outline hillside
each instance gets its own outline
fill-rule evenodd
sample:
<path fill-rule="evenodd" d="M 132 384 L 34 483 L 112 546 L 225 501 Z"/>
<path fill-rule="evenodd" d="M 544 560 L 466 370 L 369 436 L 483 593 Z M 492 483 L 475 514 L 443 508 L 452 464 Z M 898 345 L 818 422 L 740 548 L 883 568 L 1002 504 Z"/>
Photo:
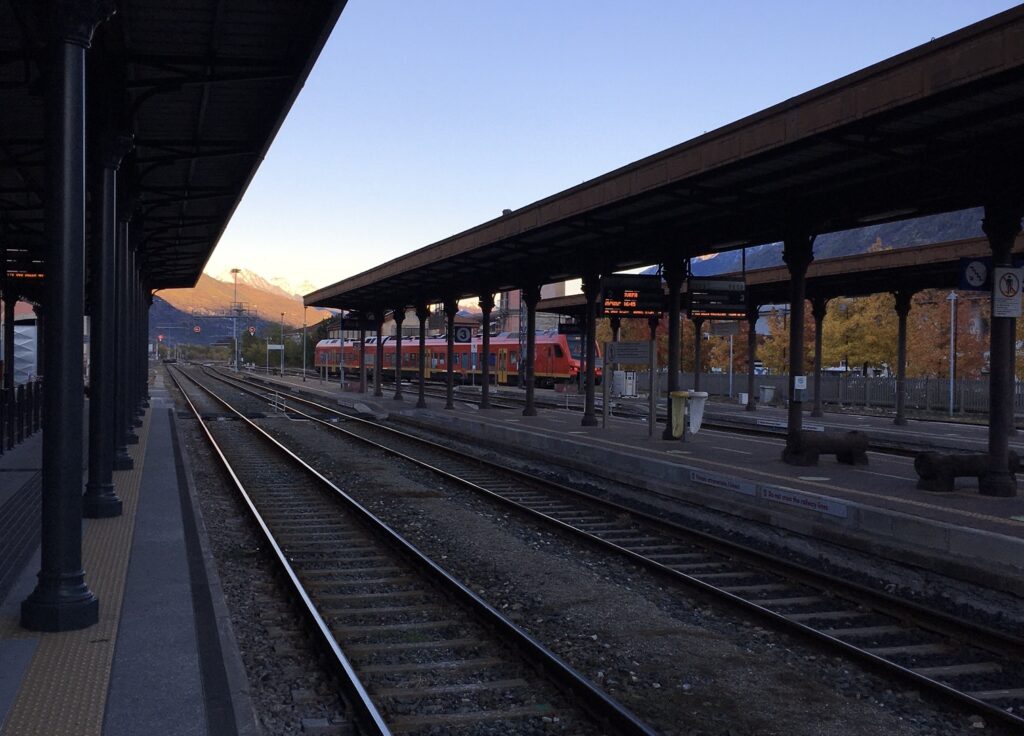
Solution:
<path fill-rule="evenodd" d="M 189 315 L 194 311 L 204 315 L 227 314 L 234 297 L 234 283 L 217 280 L 204 273 L 195 288 L 160 290 L 157 295 L 175 309 Z M 279 323 L 283 312 L 285 326 L 301 326 L 303 319 L 303 307 L 301 297 L 286 294 L 283 290 L 272 286 L 270 290 L 261 289 L 240 279 L 237 288 L 237 300 L 247 308 L 255 310 L 261 320 Z M 314 321 L 320 319 L 314 310 L 310 310 L 308 319 Z"/>

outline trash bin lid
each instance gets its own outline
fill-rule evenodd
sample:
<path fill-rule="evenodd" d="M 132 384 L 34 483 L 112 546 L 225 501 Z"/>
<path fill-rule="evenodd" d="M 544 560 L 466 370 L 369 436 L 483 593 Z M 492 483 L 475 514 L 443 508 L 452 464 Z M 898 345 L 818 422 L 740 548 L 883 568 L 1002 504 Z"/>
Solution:
<path fill-rule="evenodd" d="M 669 395 L 674 398 L 687 398 L 691 395 L 691 391 L 672 391 Z"/>
<path fill-rule="evenodd" d="M 705 398 L 705 399 L 709 397 L 709 393 L 702 391 L 691 391 L 687 392 L 690 398 Z"/>

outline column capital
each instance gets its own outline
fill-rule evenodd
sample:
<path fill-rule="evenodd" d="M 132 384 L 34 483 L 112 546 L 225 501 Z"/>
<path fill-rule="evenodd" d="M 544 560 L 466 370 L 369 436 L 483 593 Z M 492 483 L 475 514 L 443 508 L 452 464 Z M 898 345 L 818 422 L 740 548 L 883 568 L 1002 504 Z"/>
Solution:
<path fill-rule="evenodd" d="M 596 298 L 600 290 L 600 275 L 596 273 L 592 273 L 583 275 L 582 284 L 582 291 L 589 301 Z"/>
<path fill-rule="evenodd" d="M 815 320 L 819 322 L 824 319 L 827 313 L 827 307 L 830 300 L 823 296 L 815 296 L 810 299 L 812 307 L 812 315 Z"/>
<path fill-rule="evenodd" d="M 40 15 L 41 28 L 49 32 L 51 40 L 74 44 L 89 49 L 95 29 L 102 23 L 109 19 L 116 11 L 115 0 L 52 0 L 41 4 Z"/>
<path fill-rule="evenodd" d="M 813 244 L 815 236 L 800 232 L 793 232 L 786 235 L 783 242 L 783 260 L 791 273 L 801 272 L 805 274 L 807 266 L 813 261 Z"/>
<path fill-rule="evenodd" d="M 911 308 L 914 291 L 907 289 L 901 289 L 892 293 L 895 299 L 895 311 L 899 317 L 904 317 L 908 315 Z"/>
<path fill-rule="evenodd" d="M 425 299 L 417 300 L 415 307 L 417 317 L 421 322 L 425 322 L 429 318 L 430 314 L 429 307 Z"/>
<path fill-rule="evenodd" d="M 652 340 L 660 323 L 660 317 L 654 316 L 648 317 L 648 325 L 651 332 Z"/>
<path fill-rule="evenodd" d="M 100 160 L 103 167 L 110 169 L 117 170 L 125 156 L 134 148 L 134 137 L 129 132 L 105 135 L 100 145 Z"/>
<path fill-rule="evenodd" d="M 521 287 L 521 297 L 528 308 L 535 309 L 540 299 L 541 287 L 536 284 L 529 284 Z"/>
<path fill-rule="evenodd" d="M 448 319 L 449 320 L 453 320 L 458 310 L 458 300 L 453 297 L 444 298 L 443 304 L 443 308 Z"/>
<path fill-rule="evenodd" d="M 760 305 L 751 303 L 748 303 L 746 310 L 746 319 L 748 323 L 755 324 L 760 317 Z"/>
<path fill-rule="evenodd" d="M 666 263 L 662 264 L 662 274 L 670 290 L 679 290 L 686 275 L 686 267 L 684 263 Z"/>
<path fill-rule="evenodd" d="M 993 203 L 985 205 L 982 223 L 982 229 L 989 241 L 994 257 L 997 261 L 1008 259 L 1017 235 L 1021 232 L 1021 219 L 1024 212 L 1024 205 L 1018 204 Z"/>
<path fill-rule="evenodd" d="M 478 304 L 481 310 L 486 312 L 493 310 L 495 305 L 493 292 L 487 290 L 483 290 L 479 298 Z"/>
<path fill-rule="evenodd" d="M 396 325 L 401 325 L 404 321 L 406 314 L 406 309 L 404 305 L 393 309 L 392 314 Z"/>

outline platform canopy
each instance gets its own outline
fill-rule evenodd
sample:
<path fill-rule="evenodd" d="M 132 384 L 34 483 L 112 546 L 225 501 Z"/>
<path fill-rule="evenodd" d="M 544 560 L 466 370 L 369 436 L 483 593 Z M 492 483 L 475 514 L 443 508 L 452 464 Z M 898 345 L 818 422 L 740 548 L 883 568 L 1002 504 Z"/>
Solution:
<path fill-rule="evenodd" d="M 779 240 L 792 231 L 815 234 L 983 205 L 995 199 L 1020 199 L 1024 188 L 1019 163 L 1024 155 L 1024 7 L 1017 7 L 698 137 L 307 295 L 306 305 L 358 309 L 389 308 L 520 287 L 529 282 L 549 283 L 596 273 L 604 273 Z"/>
<path fill-rule="evenodd" d="M 144 279 L 151 288 L 193 287 L 302 86 L 345 5 L 345 0 L 193 0 L 185 3 L 162 0 L 119 0 L 107 3 L 117 12 L 97 28 L 88 57 L 89 155 L 97 155 L 106 130 L 134 135 L 134 149 L 121 165 L 120 190 L 121 212 L 130 215 Z M 42 12 L 52 4 L 30 0 L 0 0 L 0 244 L 9 250 L 9 270 L 18 275 L 45 272 L 42 254 L 46 165 L 45 159 L 42 81 L 46 20 Z"/>

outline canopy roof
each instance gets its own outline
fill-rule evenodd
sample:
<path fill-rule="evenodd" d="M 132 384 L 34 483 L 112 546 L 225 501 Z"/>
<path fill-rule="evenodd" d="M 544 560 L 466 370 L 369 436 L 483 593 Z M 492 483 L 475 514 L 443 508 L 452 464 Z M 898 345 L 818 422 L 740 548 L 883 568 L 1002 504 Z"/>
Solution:
<path fill-rule="evenodd" d="M 305 296 L 306 305 L 359 309 L 392 307 L 520 287 L 530 282 L 548 283 L 595 273 L 604 273 L 778 240 L 793 230 L 816 234 L 898 219 L 980 206 L 996 198 L 1021 197 L 1022 179 L 1015 170 L 1024 153 L 1024 7 L 1017 7 L 767 109 Z"/>
<path fill-rule="evenodd" d="M 346 0 L 197 0 L 170 3 L 165 0 L 118 0 L 116 14 L 98 28 L 87 56 L 90 154 L 98 154 L 104 129 L 134 135 L 134 149 L 122 163 L 119 180 L 121 213 L 131 215 L 144 277 L 151 288 L 193 287 L 303 84 L 345 5 Z M 0 243 L 9 249 L 12 272 L 45 273 L 42 257 L 45 185 L 44 109 L 41 92 L 46 29 L 34 9 L 42 4 L 20 0 L 0 0 Z"/>

